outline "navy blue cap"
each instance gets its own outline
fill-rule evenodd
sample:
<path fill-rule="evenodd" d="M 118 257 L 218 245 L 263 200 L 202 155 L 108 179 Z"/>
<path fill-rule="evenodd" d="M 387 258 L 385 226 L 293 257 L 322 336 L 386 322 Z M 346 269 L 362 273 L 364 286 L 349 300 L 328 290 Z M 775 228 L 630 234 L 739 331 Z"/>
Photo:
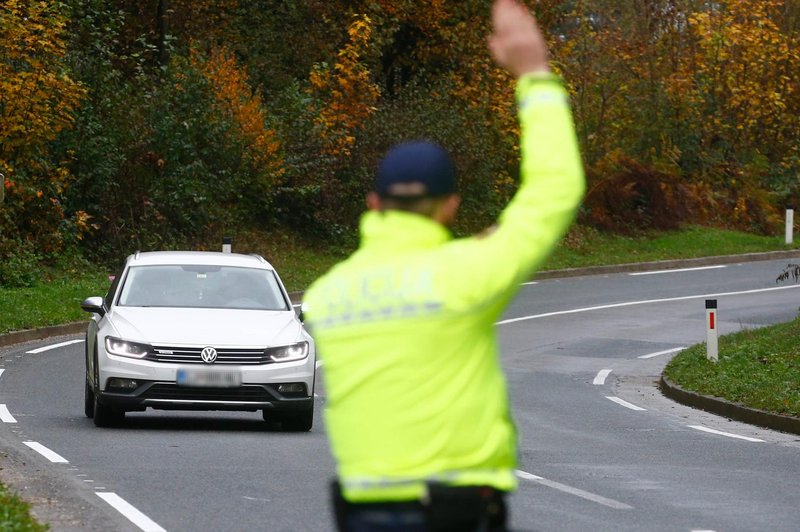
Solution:
<path fill-rule="evenodd" d="M 423 197 L 440 197 L 455 193 L 458 189 L 455 172 L 455 168 L 447 151 L 437 144 L 425 141 L 415 141 L 397 145 L 389 150 L 379 164 L 375 184 L 375 191 L 382 197 L 410 198 Z"/>

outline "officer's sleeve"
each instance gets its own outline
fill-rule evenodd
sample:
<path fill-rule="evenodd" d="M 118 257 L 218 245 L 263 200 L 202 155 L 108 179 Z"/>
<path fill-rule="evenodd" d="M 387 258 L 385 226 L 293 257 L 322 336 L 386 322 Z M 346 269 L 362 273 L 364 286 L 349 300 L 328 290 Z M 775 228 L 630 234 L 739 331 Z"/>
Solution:
<path fill-rule="evenodd" d="M 518 81 L 516 93 L 521 131 L 521 185 L 514 198 L 500 216 L 497 229 L 488 237 L 455 240 L 443 252 L 443 282 L 448 286 L 447 305 L 454 310 L 473 310 L 477 304 L 496 308 L 499 313 L 503 304 L 549 255 L 572 221 L 585 189 L 585 180 L 567 95 L 558 77 L 551 75 L 526 75 Z"/>

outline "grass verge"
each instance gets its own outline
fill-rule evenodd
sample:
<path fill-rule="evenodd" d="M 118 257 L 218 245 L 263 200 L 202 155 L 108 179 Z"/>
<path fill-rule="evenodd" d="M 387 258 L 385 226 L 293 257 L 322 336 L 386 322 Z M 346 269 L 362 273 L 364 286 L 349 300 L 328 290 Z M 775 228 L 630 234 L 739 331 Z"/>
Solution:
<path fill-rule="evenodd" d="M 49 530 L 49 526 L 38 524 L 30 514 L 30 506 L 15 495 L 9 492 L 6 487 L 0 484 L 0 530 L 10 532 L 37 532 Z"/>
<path fill-rule="evenodd" d="M 603 233 L 586 227 L 575 226 L 556 250 L 545 265 L 544 269 L 558 269 L 643 262 L 674 259 L 682 259 L 783 250 L 798 246 L 786 246 L 783 237 L 764 236 L 721 229 L 692 226 L 682 230 L 633 236 L 627 236 Z"/>
<path fill-rule="evenodd" d="M 706 344 L 695 345 L 674 357 L 665 368 L 664 373 L 669 379 L 685 389 L 704 395 L 716 396 L 745 406 L 779 414 L 800 417 L 800 346 L 797 342 L 800 332 L 800 318 L 790 322 L 736 333 L 719 338 L 719 360 L 716 364 L 706 359 Z"/>

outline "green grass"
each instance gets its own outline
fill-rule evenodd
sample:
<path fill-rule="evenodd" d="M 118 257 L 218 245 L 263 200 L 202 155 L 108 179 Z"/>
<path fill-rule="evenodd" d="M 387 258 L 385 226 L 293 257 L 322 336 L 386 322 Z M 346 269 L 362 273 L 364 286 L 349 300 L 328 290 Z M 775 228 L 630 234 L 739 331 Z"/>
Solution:
<path fill-rule="evenodd" d="M 32 532 L 47 531 L 49 527 L 37 523 L 32 517 L 29 512 L 29 505 L 8 491 L 6 487 L 0 484 L 0 530 L 10 532 Z"/>
<path fill-rule="evenodd" d="M 94 271 L 81 273 L 60 272 L 52 274 L 49 279 L 29 288 L 0 288 L 0 334 L 12 331 L 66 323 L 88 319 L 88 314 L 80 309 L 80 304 L 86 297 L 94 295 L 104 295 L 109 285 L 108 273 Z"/>
<path fill-rule="evenodd" d="M 800 346 L 797 341 L 800 336 L 800 317 L 792 322 L 751 330 L 743 331 L 719 338 L 719 360 L 716 364 L 706 359 L 706 344 L 696 345 L 682 352 L 672 359 L 663 373 L 671 380 L 686 389 L 705 395 L 720 397 L 746 406 L 780 414 L 800 417 Z"/>
<path fill-rule="evenodd" d="M 632 237 L 604 233 L 584 227 L 574 227 L 545 265 L 545 269 L 559 269 L 676 259 L 682 259 L 791 249 L 798 246 L 785 246 L 784 237 L 769 237 L 721 229 L 700 227 L 690 227 L 683 230 L 649 234 Z"/>

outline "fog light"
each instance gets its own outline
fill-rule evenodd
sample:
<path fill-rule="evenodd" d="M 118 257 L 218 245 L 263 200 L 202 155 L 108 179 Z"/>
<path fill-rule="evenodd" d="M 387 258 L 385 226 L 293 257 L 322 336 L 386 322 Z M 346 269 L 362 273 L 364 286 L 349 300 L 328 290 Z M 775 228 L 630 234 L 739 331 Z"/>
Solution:
<path fill-rule="evenodd" d="M 108 387 L 125 391 L 130 391 L 135 390 L 138 386 L 137 381 L 131 379 L 113 378 L 108 381 Z"/>
<path fill-rule="evenodd" d="M 278 385 L 278 391 L 281 393 L 305 393 L 305 385 L 302 383 L 290 383 L 286 384 L 282 384 Z"/>

